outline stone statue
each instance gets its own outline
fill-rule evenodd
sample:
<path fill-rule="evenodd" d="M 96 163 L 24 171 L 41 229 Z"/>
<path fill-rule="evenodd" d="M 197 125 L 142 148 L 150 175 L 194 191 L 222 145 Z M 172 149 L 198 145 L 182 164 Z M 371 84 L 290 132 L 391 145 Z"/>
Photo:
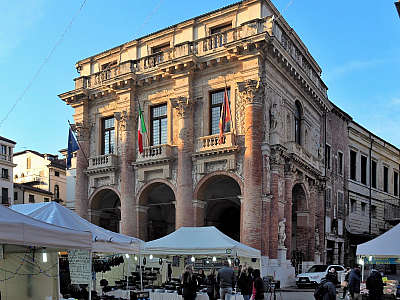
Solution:
<path fill-rule="evenodd" d="M 274 130 L 277 126 L 277 104 L 275 103 L 273 103 L 270 109 L 270 130 Z"/>
<path fill-rule="evenodd" d="M 286 238 L 285 228 L 285 224 L 286 220 L 285 217 L 283 220 L 278 223 L 278 247 L 284 247 L 284 243 Z"/>
<path fill-rule="evenodd" d="M 318 229 L 317 227 L 315 230 L 315 246 L 316 250 L 318 250 L 320 245 L 320 241 Z"/>

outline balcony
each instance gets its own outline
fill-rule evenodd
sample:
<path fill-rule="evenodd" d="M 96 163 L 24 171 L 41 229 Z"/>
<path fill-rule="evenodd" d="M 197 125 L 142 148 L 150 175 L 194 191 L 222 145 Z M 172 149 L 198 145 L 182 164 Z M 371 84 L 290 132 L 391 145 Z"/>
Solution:
<path fill-rule="evenodd" d="M 295 142 L 288 142 L 284 144 L 287 149 L 288 153 L 289 153 L 296 156 L 304 161 L 313 167 L 318 170 L 320 170 L 320 163 L 318 159 L 313 155 L 301 146 Z"/>
<path fill-rule="evenodd" d="M 12 162 L 12 156 L 10 155 L 6 155 L 8 154 L 1 153 L 0 156 L 0 160 L 6 161 L 8 162 Z"/>
<path fill-rule="evenodd" d="M 200 146 L 198 151 L 200 152 L 207 151 L 213 151 L 219 149 L 226 149 L 224 148 L 235 146 L 235 136 L 232 132 L 228 132 L 222 140 L 219 139 L 219 135 L 215 135 L 205 136 L 198 139 L 199 141 Z"/>
<path fill-rule="evenodd" d="M 15 178 L 14 181 L 16 183 L 22 184 L 23 183 L 35 184 L 39 184 L 44 181 L 44 177 L 42 178 L 41 176 L 32 174 L 33 175 L 29 175 L 22 177 Z"/>
<path fill-rule="evenodd" d="M 240 26 L 193 41 L 189 41 L 176 45 L 172 48 L 136 59 L 123 62 L 118 65 L 87 76 L 83 76 L 75 79 L 75 90 L 86 89 L 93 89 L 103 85 L 112 85 L 120 80 L 135 79 L 136 74 L 151 71 L 157 68 L 165 71 L 179 58 L 180 64 L 185 63 L 183 57 L 188 57 L 188 62 L 194 60 L 190 56 L 200 57 L 205 56 L 213 52 L 220 50 L 224 50 L 231 45 L 241 40 L 252 37 L 259 34 L 266 33 L 272 34 L 272 15 L 264 18 L 252 20 L 243 24 Z"/>
<path fill-rule="evenodd" d="M 138 154 L 136 161 L 136 163 L 140 163 L 141 164 L 145 162 L 149 162 L 147 163 L 168 160 L 171 158 L 172 154 L 172 146 L 167 144 L 160 144 L 162 145 L 157 145 L 143 148 L 143 152 L 142 154 Z"/>
<path fill-rule="evenodd" d="M 118 167 L 118 156 L 114 154 L 107 154 L 103 155 L 97 156 L 89 158 L 89 165 L 87 170 L 85 171 L 88 173 L 96 173 L 100 172 L 113 171 L 117 169 Z"/>

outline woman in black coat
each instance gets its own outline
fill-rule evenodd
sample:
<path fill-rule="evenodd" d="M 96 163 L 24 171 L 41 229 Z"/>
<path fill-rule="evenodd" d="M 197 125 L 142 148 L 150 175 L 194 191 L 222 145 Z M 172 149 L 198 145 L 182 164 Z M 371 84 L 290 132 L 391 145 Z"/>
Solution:
<path fill-rule="evenodd" d="M 205 280 L 205 283 L 207 287 L 207 292 L 209 299 L 210 300 L 216 300 L 217 298 L 216 285 L 216 281 L 215 268 L 211 268 L 211 269 Z"/>
<path fill-rule="evenodd" d="M 260 276 L 260 270 L 255 268 L 253 274 L 254 278 L 252 294 L 252 299 L 256 300 L 259 299 L 264 299 L 263 284 L 262 280 Z"/>
<path fill-rule="evenodd" d="M 193 266 L 191 265 L 187 265 L 183 271 L 181 275 L 182 291 L 182 296 L 184 300 L 193 300 L 195 299 L 197 295 L 196 293 L 198 288 L 197 279 L 193 271 Z"/>
<path fill-rule="evenodd" d="M 253 278 L 250 271 L 253 271 L 246 266 L 243 268 L 238 281 L 238 285 L 243 296 L 244 300 L 249 300 L 252 293 L 253 283 Z"/>

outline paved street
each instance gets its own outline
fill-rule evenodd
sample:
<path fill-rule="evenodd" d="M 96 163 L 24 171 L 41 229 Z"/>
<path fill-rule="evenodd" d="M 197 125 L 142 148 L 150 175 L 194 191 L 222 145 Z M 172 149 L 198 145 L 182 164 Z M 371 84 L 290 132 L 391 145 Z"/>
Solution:
<path fill-rule="evenodd" d="M 310 300 L 314 300 L 313 291 L 311 290 L 302 290 L 297 292 L 293 291 L 277 291 L 276 294 L 276 299 L 274 294 L 269 293 L 266 295 L 265 300 Z"/>

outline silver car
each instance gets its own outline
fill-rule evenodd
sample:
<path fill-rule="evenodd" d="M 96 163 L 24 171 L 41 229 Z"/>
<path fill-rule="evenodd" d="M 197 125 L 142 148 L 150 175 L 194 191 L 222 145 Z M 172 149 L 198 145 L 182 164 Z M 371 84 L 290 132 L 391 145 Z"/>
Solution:
<path fill-rule="evenodd" d="M 299 288 L 309 286 L 316 285 L 320 284 L 322 279 L 326 276 L 327 272 L 333 268 L 336 270 L 337 274 L 337 279 L 339 283 L 341 279 L 341 275 L 345 272 L 345 268 L 343 266 L 339 265 L 313 265 L 309 270 L 296 276 L 296 284 Z"/>

